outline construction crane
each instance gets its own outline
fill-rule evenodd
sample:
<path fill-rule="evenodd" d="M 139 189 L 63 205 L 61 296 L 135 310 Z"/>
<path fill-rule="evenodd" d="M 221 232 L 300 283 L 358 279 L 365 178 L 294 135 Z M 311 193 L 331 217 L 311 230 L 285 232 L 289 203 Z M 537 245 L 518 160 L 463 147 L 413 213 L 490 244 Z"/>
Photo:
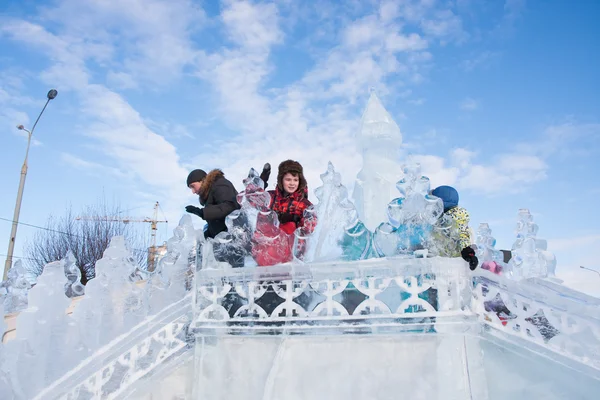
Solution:
<path fill-rule="evenodd" d="M 160 251 L 161 250 L 165 250 L 165 245 L 156 247 L 156 235 L 158 228 L 158 223 L 169 223 L 166 219 L 162 220 L 158 220 L 158 212 L 160 208 L 159 202 L 157 201 L 154 206 L 154 211 L 153 218 L 143 217 L 145 218 L 115 217 L 108 216 L 90 217 L 76 217 L 76 220 L 86 220 L 107 221 L 120 222 L 125 224 L 132 223 L 151 223 L 151 244 L 148 250 L 148 270 L 153 272 L 156 266 L 157 257 Z"/>

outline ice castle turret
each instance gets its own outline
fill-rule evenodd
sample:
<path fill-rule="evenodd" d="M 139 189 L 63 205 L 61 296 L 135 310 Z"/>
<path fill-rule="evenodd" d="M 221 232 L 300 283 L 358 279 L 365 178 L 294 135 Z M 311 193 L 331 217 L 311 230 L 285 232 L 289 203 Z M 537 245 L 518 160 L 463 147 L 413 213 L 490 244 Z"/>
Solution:
<path fill-rule="evenodd" d="M 389 201 L 397 195 L 395 184 L 402 175 L 402 170 L 398 159 L 402 142 L 402 135 L 398 126 L 384 107 L 376 94 L 372 92 L 362 117 L 360 129 L 357 135 L 357 143 L 362 154 L 363 166 L 356 178 L 353 196 L 360 219 L 369 230 L 373 231 L 382 221 L 387 221 L 386 208 Z"/>

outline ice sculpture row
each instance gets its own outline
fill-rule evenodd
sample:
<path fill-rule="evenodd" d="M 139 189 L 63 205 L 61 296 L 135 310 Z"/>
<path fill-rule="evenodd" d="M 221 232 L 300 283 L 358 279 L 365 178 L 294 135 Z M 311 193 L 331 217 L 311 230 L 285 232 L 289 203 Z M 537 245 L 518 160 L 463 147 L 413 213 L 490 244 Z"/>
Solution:
<path fill-rule="evenodd" d="M 458 229 L 453 220 L 445 214 L 442 200 L 431 194 L 430 179 L 422 175 L 419 163 L 403 166 L 403 177 L 396 184 L 399 195 L 388 203 L 386 208 L 387 222 L 381 222 L 372 233 L 359 218 L 357 210 L 349 197 L 340 175 L 330 161 L 325 173 L 321 174 L 322 185 L 314 190 L 318 201 L 313 207 L 305 210 L 304 221 L 317 220 L 313 231 L 300 227 L 291 235 L 279 230 L 279 222 L 276 213 L 269 209 L 270 195 L 264 189 L 264 183 L 253 168 L 244 182 L 245 189 L 237 196 L 242 208 L 231 214 L 226 220 L 229 232 L 222 232 L 214 239 L 209 239 L 203 249 L 203 268 L 223 268 L 254 265 L 248 249 L 253 246 L 278 249 L 291 245 L 294 261 L 304 263 L 363 260 L 372 258 L 402 256 L 411 257 L 456 257 L 460 255 L 461 247 Z M 494 248 L 495 242 L 487 224 L 481 224 L 475 245 L 481 266 L 489 269 L 491 264 L 497 266 L 496 271 L 515 279 L 554 276 L 556 260 L 553 254 L 547 250 L 546 240 L 537 238 L 538 227 L 527 209 L 519 210 L 516 233 L 517 237 L 511 249 L 512 256 L 509 262 L 504 262 L 502 253 Z M 270 234 L 256 235 L 258 219 L 271 225 Z M 275 256 L 273 264 L 279 263 L 282 257 Z"/>

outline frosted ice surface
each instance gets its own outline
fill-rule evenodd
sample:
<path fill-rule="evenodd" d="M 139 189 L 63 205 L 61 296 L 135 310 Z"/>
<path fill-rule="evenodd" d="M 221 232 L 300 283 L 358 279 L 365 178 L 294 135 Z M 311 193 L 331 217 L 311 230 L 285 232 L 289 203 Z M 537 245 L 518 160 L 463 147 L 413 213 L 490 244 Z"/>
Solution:
<path fill-rule="evenodd" d="M 427 399 L 436 398 L 465 399 L 475 390 L 467 385 L 484 385 L 476 369 L 481 364 L 470 354 L 466 353 L 464 344 L 451 342 L 435 335 L 426 336 L 342 335 L 334 336 L 277 337 L 244 339 L 237 337 L 221 337 L 214 346 L 204 346 L 203 357 L 197 361 L 201 374 L 197 381 L 198 398 L 223 399 L 274 400 L 327 399 L 336 400 L 359 399 L 391 399 L 396 398 Z M 471 383 L 463 376 L 464 370 L 455 366 L 465 364 L 467 356 L 473 368 Z M 227 384 L 233 377 L 236 384 Z"/>
<path fill-rule="evenodd" d="M 180 220 L 178 225 L 173 231 L 173 235 L 167 242 L 167 252 L 158 262 L 158 266 L 154 274 L 149 278 L 148 283 L 145 289 L 145 295 L 148 299 L 149 306 L 148 313 L 153 314 L 159 311 L 169 304 L 182 298 L 185 294 L 186 288 L 190 288 L 192 284 L 191 280 L 195 271 L 196 257 L 197 234 L 193 227 L 192 219 L 189 214 L 184 214 Z"/>
<path fill-rule="evenodd" d="M 27 308 L 28 300 L 27 294 L 29 289 L 31 286 L 27 278 L 25 269 L 22 264 L 22 260 L 17 260 L 13 265 L 8 272 L 7 279 L 4 284 L 5 286 L 6 294 L 4 297 L 4 309 L 5 313 L 14 313 Z"/>
<path fill-rule="evenodd" d="M 121 235 L 112 239 L 102 258 L 95 264 L 96 277 L 88 282 L 85 295 L 73 312 L 73 317 L 80 327 L 85 327 L 85 332 L 80 333 L 88 348 L 95 349 L 106 343 L 118 334 L 135 325 L 141 318 L 145 317 L 145 310 L 141 309 L 141 290 L 131 281 L 130 277 L 137 267 L 135 262 L 125 244 L 125 240 Z"/>
<path fill-rule="evenodd" d="M 401 167 L 398 161 L 402 140 L 402 135 L 398 126 L 384 107 L 375 93 L 372 93 L 362 117 L 360 130 L 357 136 L 357 142 L 362 154 L 363 166 L 357 176 L 354 189 L 353 197 L 360 219 L 370 231 L 374 231 L 379 224 L 386 221 L 385 206 L 396 195 L 395 184 L 401 173 Z"/>

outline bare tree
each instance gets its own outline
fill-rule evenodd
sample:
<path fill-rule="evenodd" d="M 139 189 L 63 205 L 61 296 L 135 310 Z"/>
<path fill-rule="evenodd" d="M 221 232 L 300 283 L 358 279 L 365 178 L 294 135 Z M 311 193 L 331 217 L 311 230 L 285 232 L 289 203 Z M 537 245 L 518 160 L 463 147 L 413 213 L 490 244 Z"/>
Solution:
<path fill-rule="evenodd" d="M 145 267 L 147 263 L 149 240 L 148 235 L 144 233 L 146 226 L 135 226 L 119 221 L 120 207 L 116 205 L 109 205 L 102 199 L 95 205 L 86 207 L 81 214 L 75 215 L 71 207 L 67 208 L 66 213 L 59 218 L 50 216 L 44 230 L 40 230 L 34 235 L 33 239 L 25 244 L 25 253 L 29 262 L 28 269 L 36 275 L 40 274 L 47 263 L 59 260 L 65 257 L 67 252 L 71 249 L 77 260 L 77 265 L 82 274 L 81 282 L 85 284 L 95 277 L 95 264 L 102 257 L 113 236 L 124 236 L 135 259 L 141 267 Z M 78 216 L 83 217 L 77 221 Z"/>

